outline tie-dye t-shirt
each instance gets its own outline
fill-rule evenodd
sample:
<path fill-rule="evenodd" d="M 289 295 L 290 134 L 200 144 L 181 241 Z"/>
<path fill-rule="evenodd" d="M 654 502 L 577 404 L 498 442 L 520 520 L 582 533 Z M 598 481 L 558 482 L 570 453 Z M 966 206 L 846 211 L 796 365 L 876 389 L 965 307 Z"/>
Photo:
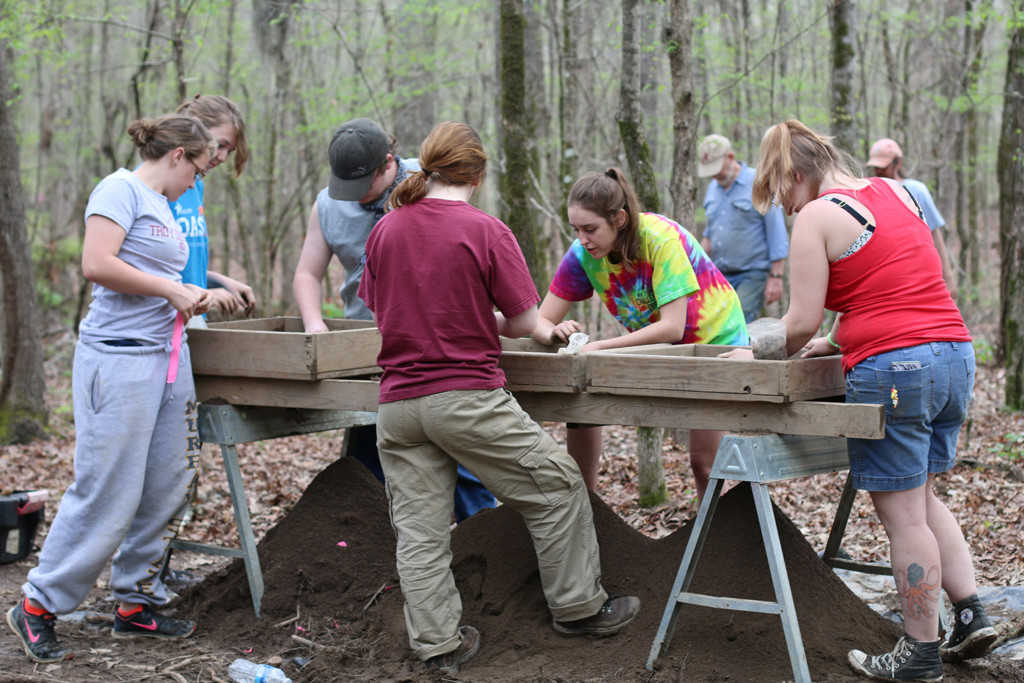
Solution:
<path fill-rule="evenodd" d="M 659 307 L 680 297 L 688 297 L 686 329 L 680 343 L 745 345 L 749 343 L 744 316 L 736 293 L 696 240 L 685 228 L 668 218 L 654 213 L 641 213 L 639 220 L 639 250 L 635 270 L 631 272 L 605 258 L 595 260 L 576 239 L 563 258 L 549 288 L 552 294 L 569 301 L 584 301 L 596 292 L 611 313 L 628 331 L 635 331 L 660 320 Z"/>

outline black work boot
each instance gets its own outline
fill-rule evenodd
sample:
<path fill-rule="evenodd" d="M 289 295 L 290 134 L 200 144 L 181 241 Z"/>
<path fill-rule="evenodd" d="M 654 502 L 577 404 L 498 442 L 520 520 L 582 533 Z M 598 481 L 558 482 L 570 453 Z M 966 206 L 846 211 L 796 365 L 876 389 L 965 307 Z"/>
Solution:
<path fill-rule="evenodd" d="M 980 603 L 977 593 L 953 604 L 954 622 L 952 632 L 940 648 L 941 660 L 948 662 L 959 662 L 984 656 L 999 637 Z"/>
<path fill-rule="evenodd" d="M 848 655 L 848 663 L 858 673 L 875 680 L 917 681 L 927 683 L 935 683 L 943 680 L 943 664 L 938 652 L 942 639 L 929 642 L 918 641 L 904 634 L 897 643 L 893 651 L 877 656 L 870 656 L 859 650 L 851 650 Z"/>

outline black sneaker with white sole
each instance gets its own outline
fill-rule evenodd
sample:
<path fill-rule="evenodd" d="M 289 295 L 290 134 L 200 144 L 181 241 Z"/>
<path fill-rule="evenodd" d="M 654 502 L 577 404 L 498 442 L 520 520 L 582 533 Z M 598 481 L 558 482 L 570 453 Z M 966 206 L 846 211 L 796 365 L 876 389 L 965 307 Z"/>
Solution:
<path fill-rule="evenodd" d="M 984 656 L 998 639 L 998 634 L 992 625 L 980 603 L 979 597 L 975 594 L 953 604 L 954 622 L 952 632 L 940 648 L 940 654 L 943 661 L 956 663 Z"/>
<path fill-rule="evenodd" d="M 891 652 L 875 656 L 871 656 L 859 650 L 853 650 L 848 653 L 848 661 L 853 670 L 873 680 L 915 681 L 926 683 L 937 683 L 943 679 L 943 666 L 939 654 L 941 639 L 928 642 L 918 641 L 904 634 Z"/>
<path fill-rule="evenodd" d="M 14 607 L 7 611 L 6 617 L 8 625 L 19 638 L 28 657 L 33 661 L 46 664 L 61 662 L 73 657 L 72 649 L 62 646 L 57 639 L 54 629 L 56 618 L 54 614 L 47 612 L 41 615 L 34 615 L 25 610 L 25 598 Z"/>

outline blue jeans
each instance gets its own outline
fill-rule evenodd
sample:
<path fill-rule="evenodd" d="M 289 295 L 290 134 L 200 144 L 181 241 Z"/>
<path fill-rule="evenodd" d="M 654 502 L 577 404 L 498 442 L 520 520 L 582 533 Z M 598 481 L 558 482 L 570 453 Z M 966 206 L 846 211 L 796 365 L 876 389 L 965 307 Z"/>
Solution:
<path fill-rule="evenodd" d="M 740 301 L 746 322 L 750 323 L 760 317 L 765 303 L 765 292 L 769 271 L 765 270 L 751 270 L 746 271 L 723 274 L 735 290 Z"/>
<path fill-rule="evenodd" d="M 471 472 L 459 464 L 457 482 L 454 497 L 454 511 L 456 522 L 461 522 L 482 510 L 496 507 L 497 503 L 494 496 Z M 351 455 L 368 468 L 380 482 L 384 483 L 385 477 L 380 462 L 377 446 L 377 433 L 374 424 L 350 428 L 349 433 L 354 440 L 350 451 Z"/>
<path fill-rule="evenodd" d="M 971 342 L 932 342 L 895 350 L 869 357 L 852 368 L 846 375 L 846 402 L 880 404 L 885 407 L 885 437 L 879 440 L 848 439 L 851 480 L 857 489 L 872 491 L 899 491 L 917 488 L 926 482 L 928 474 L 947 471 L 953 467 L 958 436 L 972 396 L 975 377 L 975 358 Z"/>

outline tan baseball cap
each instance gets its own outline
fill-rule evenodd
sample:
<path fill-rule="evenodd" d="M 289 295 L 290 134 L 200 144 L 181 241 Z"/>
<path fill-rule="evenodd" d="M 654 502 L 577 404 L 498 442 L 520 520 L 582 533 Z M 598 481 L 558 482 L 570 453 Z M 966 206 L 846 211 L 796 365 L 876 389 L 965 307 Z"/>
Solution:
<path fill-rule="evenodd" d="M 866 165 L 870 167 L 883 168 L 887 168 L 896 158 L 902 158 L 903 154 L 901 148 L 894 140 L 887 138 L 883 138 L 875 142 L 872 146 L 869 153 L 869 158 Z"/>
<path fill-rule="evenodd" d="M 698 146 L 698 177 L 708 177 L 716 175 L 722 171 L 724 158 L 732 149 L 729 139 L 721 135 L 713 134 L 705 137 Z"/>

